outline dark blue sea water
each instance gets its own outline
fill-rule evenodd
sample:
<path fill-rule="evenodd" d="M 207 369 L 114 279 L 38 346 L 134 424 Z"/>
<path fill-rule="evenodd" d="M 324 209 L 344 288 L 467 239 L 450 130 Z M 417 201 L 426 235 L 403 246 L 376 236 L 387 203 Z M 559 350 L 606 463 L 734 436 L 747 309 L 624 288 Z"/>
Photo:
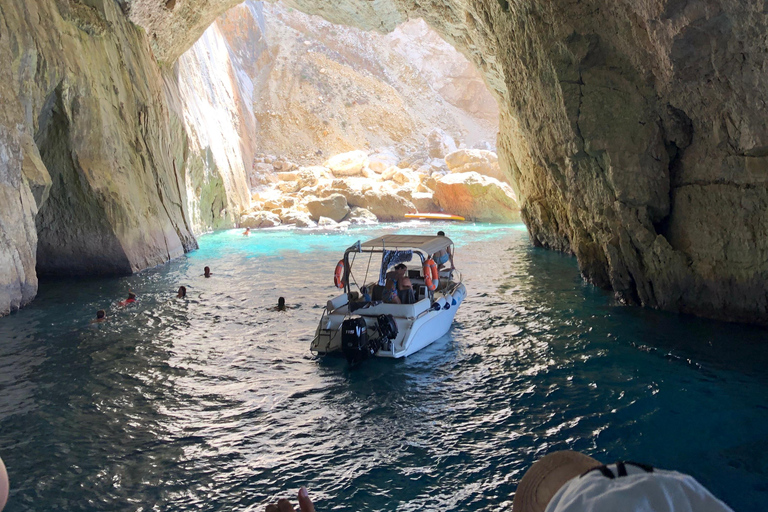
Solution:
<path fill-rule="evenodd" d="M 266 502 L 306 485 L 321 511 L 509 510 L 518 480 L 534 460 L 555 449 L 578 449 L 606 462 L 626 458 L 691 473 L 737 511 L 765 510 L 768 497 L 768 338 L 766 330 L 616 305 L 609 294 L 582 283 L 574 258 L 533 248 L 522 226 L 407 224 L 337 232 L 271 230 L 254 232 L 249 239 L 232 230 L 201 237 L 199 250 L 169 264 L 126 278 L 47 281 L 41 283 L 39 297 L 31 306 L 0 321 L 0 454 L 9 469 L 12 488 L 8 511 L 262 511 Z M 442 227 L 457 243 L 456 263 L 464 274 L 468 295 L 448 336 L 406 360 L 373 360 L 351 371 L 341 359 L 314 359 L 307 349 L 325 301 L 334 294 L 331 275 L 343 249 L 355 241 L 390 232 L 431 233 Z M 131 287 L 140 301 L 127 309 L 116 306 Z M 293 308 L 284 314 L 268 310 L 282 294 Z M 99 325 L 88 324 L 98 308 L 108 309 L 109 321 Z M 188 300 L 173 299 L 180 283 L 188 286 Z M 213 268 L 210 280 L 201 276 L 205 264 Z"/>

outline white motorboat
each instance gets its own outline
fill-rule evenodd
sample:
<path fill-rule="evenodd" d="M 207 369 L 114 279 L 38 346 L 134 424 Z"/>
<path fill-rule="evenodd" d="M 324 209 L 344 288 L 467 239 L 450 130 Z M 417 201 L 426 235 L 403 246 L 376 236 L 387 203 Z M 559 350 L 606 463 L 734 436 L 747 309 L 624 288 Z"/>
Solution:
<path fill-rule="evenodd" d="M 317 354 L 342 353 L 352 364 L 371 356 L 398 358 L 405 357 L 427 346 L 449 331 L 458 308 L 466 295 L 466 289 L 457 270 L 438 270 L 431 256 L 453 251 L 453 242 L 446 236 L 386 235 L 363 243 L 359 242 L 346 250 L 336 269 L 335 283 L 344 293 L 328 301 L 309 349 Z M 401 303 L 384 302 L 381 297 L 388 295 L 385 286 L 390 268 L 401 263 L 405 264 L 412 287 L 396 292 Z M 357 276 L 363 277 L 361 283 L 356 280 Z"/>

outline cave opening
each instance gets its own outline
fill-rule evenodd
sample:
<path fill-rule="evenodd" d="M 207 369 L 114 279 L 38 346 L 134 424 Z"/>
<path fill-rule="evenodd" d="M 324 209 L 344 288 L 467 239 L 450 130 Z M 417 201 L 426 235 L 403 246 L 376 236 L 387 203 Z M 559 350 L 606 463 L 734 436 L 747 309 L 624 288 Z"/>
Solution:
<path fill-rule="evenodd" d="M 36 273 L 41 276 L 92 275 L 123 275 L 132 273 L 131 266 L 115 233 L 107 221 L 104 209 L 97 199 L 99 191 L 93 189 L 73 155 L 69 139 L 74 136 L 70 129 L 70 121 L 64 104 L 62 83 L 47 97 L 38 119 L 38 129 L 34 138 L 42 160 L 51 178 L 51 186 L 47 197 L 40 206 L 35 221 L 38 239 L 37 246 Z"/>
<path fill-rule="evenodd" d="M 379 221 L 401 220 L 404 212 L 451 212 L 477 221 L 518 222 L 519 211 L 510 177 L 500 168 L 495 148 L 499 122 L 498 103 L 476 67 L 421 19 L 408 20 L 387 35 L 336 24 L 283 5 L 249 0 L 223 13 L 176 62 L 175 69 L 187 129 L 201 150 L 212 156 L 201 178 L 188 187 L 203 213 L 215 209 L 204 193 L 217 174 L 239 159 L 245 172 L 251 200 L 244 222 L 260 228 L 295 222 L 308 192 L 321 197 L 336 193 L 344 194 L 348 209 L 368 208 Z M 467 189 L 479 182 L 489 192 L 483 197 L 468 197 Z M 401 197 L 388 202 L 362 198 L 372 188 L 375 194 Z M 296 179 L 310 168 L 313 178 Z M 344 221 L 341 213 L 331 220 Z M 307 219 L 298 226 L 312 225 Z M 309 211 L 313 222 L 320 220 Z"/>

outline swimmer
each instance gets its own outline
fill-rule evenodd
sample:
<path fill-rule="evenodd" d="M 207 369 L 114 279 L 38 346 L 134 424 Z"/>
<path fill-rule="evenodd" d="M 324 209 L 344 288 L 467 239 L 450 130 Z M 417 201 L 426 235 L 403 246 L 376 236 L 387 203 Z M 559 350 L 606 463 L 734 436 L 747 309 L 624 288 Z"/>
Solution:
<path fill-rule="evenodd" d="M 298 493 L 298 501 L 301 512 L 315 512 L 314 506 L 308 495 L 307 489 L 302 486 Z M 276 503 L 267 505 L 265 512 L 295 512 L 295 510 L 291 504 L 287 499 L 279 499 Z"/>
<path fill-rule="evenodd" d="M 210 272 L 210 268 L 207 266 L 205 266 L 204 269 L 204 277 L 208 278 L 211 277 L 212 273 Z"/>
<path fill-rule="evenodd" d="M 275 311 L 284 312 L 287 310 L 286 302 L 284 297 L 279 297 L 278 299 L 277 306 L 274 306 L 270 308 L 267 308 L 271 311 Z"/>
<path fill-rule="evenodd" d="M 96 315 L 96 319 L 92 320 L 91 323 L 99 323 L 103 322 L 107 320 L 107 318 L 105 310 L 98 310 Z"/>
<path fill-rule="evenodd" d="M 123 306 L 123 307 L 136 302 L 136 296 L 134 292 L 129 291 L 127 299 L 118 303 L 118 305 Z"/>
<path fill-rule="evenodd" d="M 249 236 L 250 234 L 250 227 L 246 227 L 245 231 L 241 234 L 244 236 Z"/>
<path fill-rule="evenodd" d="M 186 295 L 187 291 L 185 286 L 180 286 L 178 290 L 177 297 L 178 298 L 186 298 Z"/>

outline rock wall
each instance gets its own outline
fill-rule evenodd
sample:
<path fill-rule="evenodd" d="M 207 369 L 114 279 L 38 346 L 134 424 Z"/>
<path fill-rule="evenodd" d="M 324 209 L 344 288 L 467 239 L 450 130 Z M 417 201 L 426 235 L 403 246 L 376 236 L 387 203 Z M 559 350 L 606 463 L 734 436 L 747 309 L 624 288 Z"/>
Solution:
<path fill-rule="evenodd" d="M 421 17 L 477 65 L 500 104 L 502 129 L 497 143 L 500 161 L 512 178 L 521 201 L 522 213 L 535 244 L 575 254 L 585 277 L 597 285 L 613 289 L 619 298 L 631 303 L 739 321 L 768 323 L 768 239 L 765 235 L 768 210 L 766 107 L 766 16 L 761 2 L 716 0 L 653 0 L 646 2 L 589 0 L 576 2 L 505 0 L 345 0 L 292 0 L 287 4 L 335 22 L 388 32 L 407 19 Z M 134 0 L 131 18 L 149 31 L 156 53 L 171 61 L 185 46 L 182 40 L 232 4 L 225 0 L 175 2 L 176 7 L 153 13 L 151 0 Z"/>
<path fill-rule="evenodd" d="M 114 1 L 34 0 L 0 3 L 0 94 L 3 106 L 0 117 L 0 315 L 21 306 L 33 298 L 37 290 L 36 262 L 40 271 L 72 274 L 127 273 L 163 262 L 197 246 L 187 219 L 185 189 L 186 141 L 180 120 L 166 101 L 161 73 L 143 30 L 130 23 Z"/>

